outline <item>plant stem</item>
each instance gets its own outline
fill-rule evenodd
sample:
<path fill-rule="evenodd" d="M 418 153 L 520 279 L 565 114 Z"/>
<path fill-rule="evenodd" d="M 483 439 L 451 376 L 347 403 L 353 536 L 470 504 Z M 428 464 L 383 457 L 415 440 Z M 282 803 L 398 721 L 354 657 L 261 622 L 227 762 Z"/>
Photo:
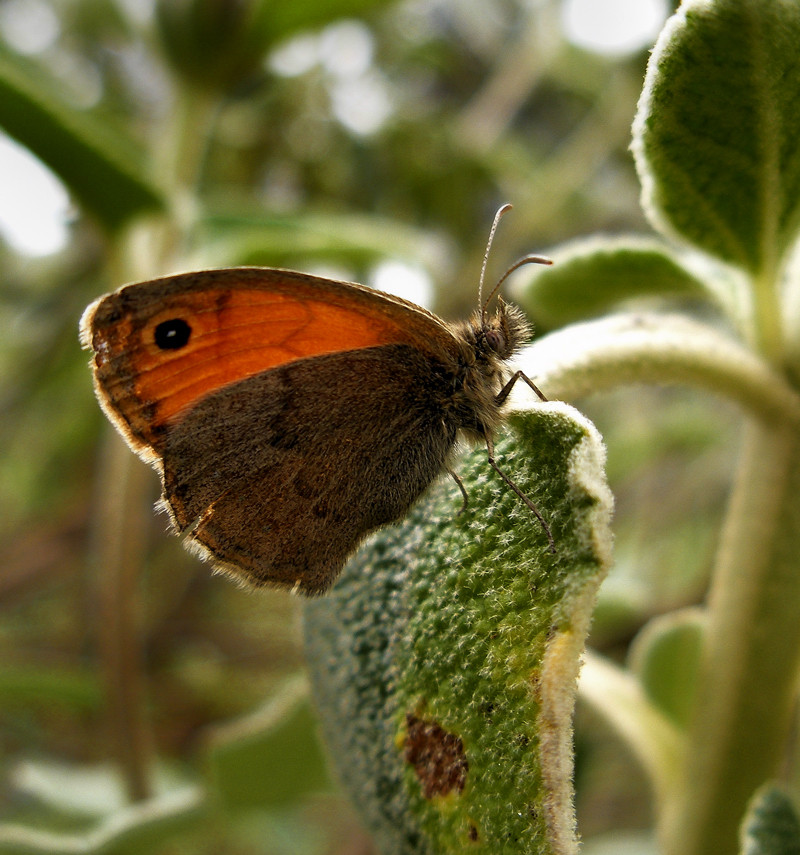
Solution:
<path fill-rule="evenodd" d="M 719 550 L 708 608 L 708 623 L 694 720 L 688 735 L 682 786 L 665 805 L 660 828 L 665 855 L 734 855 L 738 850 L 738 829 L 748 800 L 760 784 L 777 773 L 780 756 L 789 733 L 800 647 L 800 622 L 796 616 L 800 593 L 800 504 L 796 500 L 800 487 L 800 441 L 796 431 L 783 424 L 750 423 L 745 430 L 743 450 Z"/>
<path fill-rule="evenodd" d="M 147 531 L 153 503 L 153 475 L 111 432 L 100 469 L 98 510 L 95 529 L 96 594 L 100 611 L 99 654 L 102 662 L 114 754 L 121 769 L 129 798 L 134 801 L 150 796 L 149 774 L 154 755 L 146 705 L 146 677 L 143 659 L 141 575 L 146 562 Z M 188 92 L 177 93 L 178 105 L 164 134 L 153 134 L 158 143 L 155 168 L 170 204 L 169 217 L 140 223 L 109 247 L 109 277 L 115 285 L 158 275 L 173 264 L 195 211 L 188 210 L 184 200 L 191 197 L 204 153 L 214 106 L 210 97 L 193 102 Z"/>
<path fill-rule="evenodd" d="M 146 710 L 142 642 L 139 623 L 140 611 L 139 581 L 146 530 L 145 516 L 150 509 L 145 497 L 150 495 L 147 480 L 153 477 L 109 429 L 103 455 L 103 477 L 100 481 L 94 552 L 98 572 L 96 585 L 99 617 L 99 649 L 108 710 L 112 749 L 121 770 L 128 796 L 132 801 L 143 800 L 151 795 L 149 776 L 152 763 L 152 743 Z"/>
<path fill-rule="evenodd" d="M 755 349 L 774 365 L 780 365 L 785 354 L 784 334 L 776 283 L 781 282 L 781 276 L 773 272 L 769 272 L 753 279 L 754 297 L 753 301 Z"/>

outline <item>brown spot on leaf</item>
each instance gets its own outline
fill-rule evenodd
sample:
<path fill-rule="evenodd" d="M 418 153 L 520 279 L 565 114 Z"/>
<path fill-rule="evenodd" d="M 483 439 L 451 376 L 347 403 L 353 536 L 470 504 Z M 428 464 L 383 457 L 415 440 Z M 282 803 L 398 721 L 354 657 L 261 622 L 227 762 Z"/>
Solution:
<path fill-rule="evenodd" d="M 479 835 L 478 830 L 476 826 L 470 823 L 468 830 L 468 836 L 471 841 L 476 841 L 479 839 Z"/>
<path fill-rule="evenodd" d="M 468 763 L 461 738 L 448 732 L 434 721 L 421 719 L 412 714 L 406 714 L 407 733 L 405 744 L 405 760 L 413 766 L 422 786 L 424 797 L 429 799 L 436 795 L 445 795 L 454 790 L 460 792 L 464 789 L 468 767 Z"/>

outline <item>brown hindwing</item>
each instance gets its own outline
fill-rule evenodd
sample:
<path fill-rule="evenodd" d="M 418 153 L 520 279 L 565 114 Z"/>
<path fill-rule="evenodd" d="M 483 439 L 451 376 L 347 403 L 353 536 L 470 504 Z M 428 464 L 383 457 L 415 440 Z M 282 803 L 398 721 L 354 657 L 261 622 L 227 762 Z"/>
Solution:
<path fill-rule="evenodd" d="M 169 431 L 164 449 L 164 493 L 177 527 L 190 533 L 220 567 L 255 583 L 297 585 L 306 593 L 319 593 L 328 587 L 360 540 L 373 529 L 400 518 L 443 468 L 458 428 L 442 419 L 453 382 L 445 367 L 407 345 L 389 345 L 299 360 L 241 381 L 206 397 Z"/>

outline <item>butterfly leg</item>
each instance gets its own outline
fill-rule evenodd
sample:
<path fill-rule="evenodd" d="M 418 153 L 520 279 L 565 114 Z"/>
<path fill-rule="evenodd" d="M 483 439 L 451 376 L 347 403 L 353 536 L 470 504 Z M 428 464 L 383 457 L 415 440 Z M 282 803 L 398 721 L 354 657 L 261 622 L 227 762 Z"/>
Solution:
<path fill-rule="evenodd" d="M 500 406 L 507 398 L 517 381 L 521 379 L 527 384 L 542 401 L 548 400 L 544 395 L 528 376 L 519 369 L 511 377 L 496 396 L 495 403 Z"/>
<path fill-rule="evenodd" d="M 512 479 L 503 472 L 495 461 L 494 452 L 494 445 L 491 437 L 485 435 L 489 462 L 491 466 L 503 480 L 516 494 L 526 505 L 533 513 L 541 525 L 548 539 L 549 547 L 549 551 L 553 554 L 557 553 L 555 542 L 550 528 L 538 508 L 528 496 L 514 483 Z"/>
<path fill-rule="evenodd" d="M 462 480 L 454 470 L 448 466 L 446 469 L 447 473 L 453 478 L 462 494 L 463 502 L 462 506 L 458 512 L 458 516 L 467 510 L 469 503 L 469 497 Z"/>

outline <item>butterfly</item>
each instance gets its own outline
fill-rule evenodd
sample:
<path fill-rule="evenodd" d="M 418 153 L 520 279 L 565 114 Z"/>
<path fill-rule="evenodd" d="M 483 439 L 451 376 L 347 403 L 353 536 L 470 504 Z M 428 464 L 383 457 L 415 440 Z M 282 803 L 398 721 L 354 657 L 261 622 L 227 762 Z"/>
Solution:
<path fill-rule="evenodd" d="M 495 463 L 493 439 L 503 417 L 503 406 L 516 381 L 524 380 L 543 401 L 545 396 L 522 371 L 510 372 L 506 363 L 532 335 L 522 311 L 499 298 L 493 315 L 486 307 L 509 273 L 528 262 L 551 263 L 541 256 L 527 256 L 511 267 L 469 320 L 451 324 L 411 302 L 363 286 L 275 268 L 240 267 L 185 273 L 125 286 L 91 303 L 81 319 L 81 343 L 91 351 L 95 390 L 103 410 L 134 451 L 161 473 L 164 504 L 175 529 L 218 568 L 256 585 L 279 585 L 312 595 L 325 592 L 367 533 L 404 517 L 414 502 L 443 471 L 451 472 L 467 501 L 466 491 L 449 464 L 459 436 L 486 444 L 490 465 L 538 518 L 554 551 L 553 535 L 537 507 Z M 495 217 L 481 275 L 482 288 L 490 244 L 505 205 Z"/>

